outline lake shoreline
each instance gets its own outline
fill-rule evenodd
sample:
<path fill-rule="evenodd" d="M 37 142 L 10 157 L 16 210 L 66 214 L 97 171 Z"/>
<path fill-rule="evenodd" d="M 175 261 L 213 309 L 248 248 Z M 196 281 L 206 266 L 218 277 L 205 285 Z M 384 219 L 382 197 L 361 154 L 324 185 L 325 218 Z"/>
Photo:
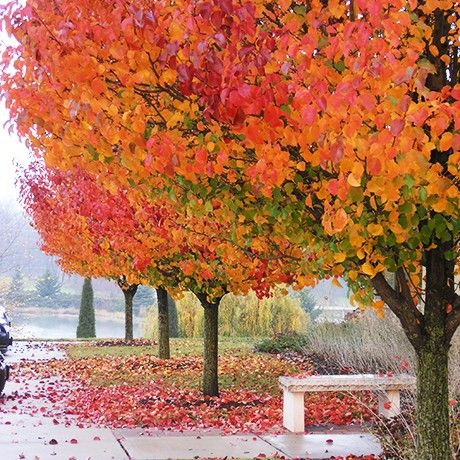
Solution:
<path fill-rule="evenodd" d="M 76 333 L 79 317 L 79 309 L 75 308 L 18 307 L 8 312 L 12 321 L 12 326 L 13 338 L 30 339 L 36 338 L 51 339 L 71 339 L 76 337 Z M 102 338 L 123 338 L 125 334 L 125 320 L 123 311 L 116 312 L 96 309 L 96 329 L 97 337 Z M 142 318 L 138 316 L 134 316 L 134 333 L 135 337 L 140 337 L 142 333 Z"/>
<path fill-rule="evenodd" d="M 79 316 L 79 308 L 61 308 L 39 307 L 18 307 L 8 312 L 12 319 L 16 316 L 24 316 L 37 317 L 45 315 L 74 318 Z M 124 322 L 125 316 L 124 311 L 112 311 L 95 309 L 96 318 L 107 319 Z M 137 315 L 133 315 L 135 319 L 140 319 L 141 317 Z"/>

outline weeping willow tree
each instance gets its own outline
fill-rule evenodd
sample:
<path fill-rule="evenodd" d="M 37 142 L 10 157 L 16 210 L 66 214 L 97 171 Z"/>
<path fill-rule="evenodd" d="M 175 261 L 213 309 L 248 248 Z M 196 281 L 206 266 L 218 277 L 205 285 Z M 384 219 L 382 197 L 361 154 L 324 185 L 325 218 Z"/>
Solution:
<path fill-rule="evenodd" d="M 298 299 L 293 298 L 286 294 L 284 288 L 275 288 L 272 297 L 260 300 L 252 292 L 246 296 L 236 296 L 228 293 L 222 300 L 220 305 L 219 326 L 219 336 L 267 336 L 292 332 L 304 332 L 309 322 L 308 316 L 303 310 Z M 201 337 L 203 333 L 203 309 L 198 299 L 191 293 L 187 293 L 176 302 L 180 337 Z M 144 335 L 151 337 L 156 337 L 156 310 L 151 309 L 144 321 Z"/>

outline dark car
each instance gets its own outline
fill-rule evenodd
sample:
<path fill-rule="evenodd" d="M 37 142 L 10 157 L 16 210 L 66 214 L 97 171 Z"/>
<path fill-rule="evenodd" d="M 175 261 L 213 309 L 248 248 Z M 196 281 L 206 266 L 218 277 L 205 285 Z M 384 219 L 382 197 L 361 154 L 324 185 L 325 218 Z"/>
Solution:
<path fill-rule="evenodd" d="M 5 359 L 3 357 L 0 353 L 0 396 L 3 391 L 6 382 L 9 378 L 9 366 L 5 364 L 3 360 Z"/>
<path fill-rule="evenodd" d="M 11 326 L 11 321 L 6 312 L 1 306 L 0 308 L 0 352 L 3 353 L 7 352 L 8 347 L 12 345 Z"/>

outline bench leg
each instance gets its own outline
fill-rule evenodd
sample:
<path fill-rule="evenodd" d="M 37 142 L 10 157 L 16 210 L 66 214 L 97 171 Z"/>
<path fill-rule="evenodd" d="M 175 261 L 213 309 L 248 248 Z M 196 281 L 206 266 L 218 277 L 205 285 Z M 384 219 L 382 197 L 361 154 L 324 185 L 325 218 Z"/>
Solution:
<path fill-rule="evenodd" d="M 400 394 L 399 390 L 393 390 L 380 393 L 378 397 L 379 409 L 379 414 L 387 418 L 391 418 L 400 414 Z"/>
<path fill-rule="evenodd" d="M 304 432 L 304 393 L 295 393 L 284 390 L 283 395 L 283 424 L 285 428 L 292 432 Z"/>

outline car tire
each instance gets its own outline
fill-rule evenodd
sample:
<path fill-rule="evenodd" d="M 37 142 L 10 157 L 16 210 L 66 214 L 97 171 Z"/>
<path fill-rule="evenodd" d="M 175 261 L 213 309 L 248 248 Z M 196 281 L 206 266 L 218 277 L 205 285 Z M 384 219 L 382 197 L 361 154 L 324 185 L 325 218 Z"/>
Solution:
<path fill-rule="evenodd" d="M 1 395 L 5 386 L 6 382 L 9 378 L 9 367 L 6 365 L 1 365 L 0 368 L 0 395 Z"/>

